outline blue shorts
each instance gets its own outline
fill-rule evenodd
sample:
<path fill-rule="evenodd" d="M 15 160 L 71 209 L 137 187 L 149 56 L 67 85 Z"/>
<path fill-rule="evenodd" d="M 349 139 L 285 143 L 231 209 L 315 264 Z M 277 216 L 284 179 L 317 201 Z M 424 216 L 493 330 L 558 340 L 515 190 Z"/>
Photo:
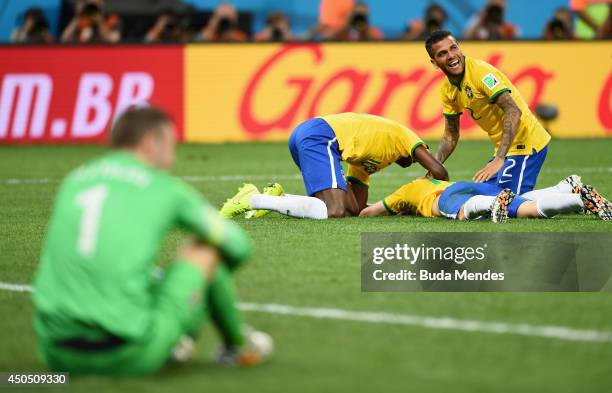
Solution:
<path fill-rule="evenodd" d="M 462 206 L 472 197 L 477 195 L 492 196 L 496 196 L 503 190 L 495 184 L 464 182 L 457 182 L 443 191 L 439 198 L 438 205 L 440 212 L 444 217 L 455 219 Z M 516 217 L 518 208 L 523 203 L 528 200 L 518 195 L 513 200 L 509 206 L 509 217 Z"/>
<path fill-rule="evenodd" d="M 496 184 L 501 188 L 508 188 L 518 195 L 531 191 L 535 186 L 538 176 L 547 154 L 548 145 L 539 152 L 536 152 L 534 148 L 531 155 L 507 156 L 505 160 L 504 165 L 497 175 L 485 183 L 489 184 Z"/>
<path fill-rule="evenodd" d="M 298 125 L 293 131 L 289 140 L 289 147 L 292 157 L 302 174 L 307 194 L 311 196 L 318 192 L 328 189 L 338 188 L 346 191 L 347 187 L 341 165 L 341 156 L 336 136 L 327 122 L 318 118 L 312 118 Z"/>

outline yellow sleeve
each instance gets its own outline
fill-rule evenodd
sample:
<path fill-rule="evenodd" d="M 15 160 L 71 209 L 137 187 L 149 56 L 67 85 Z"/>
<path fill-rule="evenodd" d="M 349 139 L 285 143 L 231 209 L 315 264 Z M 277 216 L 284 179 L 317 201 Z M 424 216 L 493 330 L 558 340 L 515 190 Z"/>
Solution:
<path fill-rule="evenodd" d="M 354 164 L 349 164 L 348 169 L 348 173 L 346 179 L 348 182 L 362 186 L 369 189 L 369 173 L 365 171 L 362 167 Z"/>
<path fill-rule="evenodd" d="M 443 107 L 443 112 L 444 116 L 451 117 L 458 116 L 462 114 L 462 108 L 456 104 L 456 97 L 452 97 L 452 91 L 444 86 L 441 90 L 441 99 Z"/>
<path fill-rule="evenodd" d="M 474 77 L 477 89 L 487 96 L 489 103 L 493 103 L 499 95 L 506 91 L 511 91 L 510 87 L 504 82 L 506 79 L 501 72 L 494 67 L 488 64 L 485 64 L 478 67 Z"/>
<path fill-rule="evenodd" d="M 428 145 L 414 132 L 411 130 L 405 127 L 403 127 L 408 140 L 408 144 L 410 152 L 410 156 L 414 158 L 414 152 L 418 147 L 422 145 L 427 149 L 429 149 Z"/>

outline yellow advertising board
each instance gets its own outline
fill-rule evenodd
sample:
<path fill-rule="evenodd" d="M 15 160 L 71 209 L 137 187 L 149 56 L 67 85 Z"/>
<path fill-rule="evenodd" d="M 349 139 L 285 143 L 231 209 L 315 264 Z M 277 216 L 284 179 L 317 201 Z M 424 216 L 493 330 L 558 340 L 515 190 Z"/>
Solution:
<path fill-rule="evenodd" d="M 186 82 L 186 127 L 185 140 L 192 142 L 214 142 L 264 140 L 287 140 L 293 127 L 311 117 L 343 111 L 364 112 L 381 115 L 403 123 L 426 139 L 438 139 L 444 129 L 439 90 L 444 75 L 432 66 L 422 43 L 383 43 L 270 44 L 252 45 L 188 45 L 185 52 Z M 527 42 L 513 43 L 484 42 L 462 44 L 465 54 L 485 60 L 498 68 L 511 79 L 532 110 L 539 104 L 551 104 L 559 109 L 559 117 L 548 125 L 554 137 L 612 137 L 612 45 L 608 42 L 578 43 Z M 486 134 L 464 113 L 461 122 L 462 138 L 486 138 Z"/>

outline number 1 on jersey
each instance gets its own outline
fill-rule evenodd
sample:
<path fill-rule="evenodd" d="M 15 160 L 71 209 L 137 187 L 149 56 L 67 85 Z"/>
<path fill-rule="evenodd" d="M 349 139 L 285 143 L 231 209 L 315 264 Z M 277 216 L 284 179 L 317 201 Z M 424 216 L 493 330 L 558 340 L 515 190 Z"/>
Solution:
<path fill-rule="evenodd" d="M 82 256 L 87 257 L 92 256 L 96 249 L 97 240 L 99 227 L 103 205 L 108 195 L 108 189 L 106 185 L 98 185 L 87 189 L 76 196 L 76 201 L 78 206 L 83 209 L 83 213 L 81 217 L 78 245 L 78 251 Z"/>

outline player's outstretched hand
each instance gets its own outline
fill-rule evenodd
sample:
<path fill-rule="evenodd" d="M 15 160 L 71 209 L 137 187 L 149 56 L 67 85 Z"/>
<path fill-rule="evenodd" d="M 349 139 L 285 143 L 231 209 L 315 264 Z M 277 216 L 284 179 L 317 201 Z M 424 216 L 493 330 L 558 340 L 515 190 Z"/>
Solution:
<path fill-rule="evenodd" d="M 474 175 L 473 180 L 476 182 L 485 182 L 494 176 L 499 172 L 503 166 L 505 161 L 503 158 L 496 157 L 487 164 L 484 168 L 480 170 Z"/>
<path fill-rule="evenodd" d="M 424 176 L 417 178 L 420 179 L 433 179 L 433 175 L 432 175 L 431 171 L 428 171 Z"/>

